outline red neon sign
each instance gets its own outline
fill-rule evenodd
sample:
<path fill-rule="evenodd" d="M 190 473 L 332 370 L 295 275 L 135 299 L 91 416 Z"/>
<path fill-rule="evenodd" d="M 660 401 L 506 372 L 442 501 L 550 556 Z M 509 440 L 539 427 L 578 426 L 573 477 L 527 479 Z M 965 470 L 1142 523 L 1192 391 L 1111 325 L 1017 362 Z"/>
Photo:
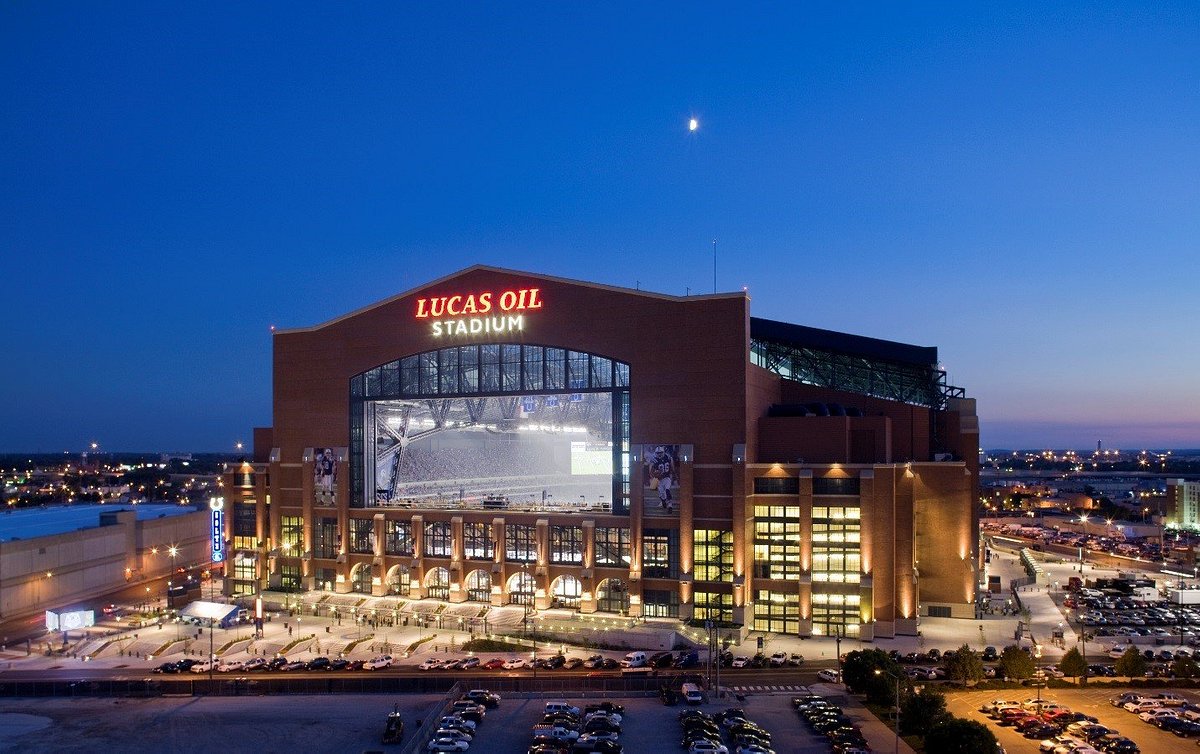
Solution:
<path fill-rule="evenodd" d="M 422 298 L 418 299 L 415 315 L 418 319 L 483 315 L 496 311 L 501 312 L 527 311 L 541 309 L 544 303 L 540 297 L 540 288 L 507 289 L 498 293 L 489 292 Z"/>

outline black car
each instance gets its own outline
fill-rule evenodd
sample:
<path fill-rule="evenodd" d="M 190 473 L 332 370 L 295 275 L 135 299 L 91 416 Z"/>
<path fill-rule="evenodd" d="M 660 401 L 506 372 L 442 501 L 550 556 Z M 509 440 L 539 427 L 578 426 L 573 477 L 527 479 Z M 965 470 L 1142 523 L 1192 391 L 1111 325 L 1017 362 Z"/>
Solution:
<path fill-rule="evenodd" d="M 175 665 L 177 669 L 177 672 L 189 672 L 193 666 L 200 664 L 199 660 L 185 659 L 176 662 Z"/>
<path fill-rule="evenodd" d="M 1110 742 L 1105 746 L 1105 750 L 1111 754 L 1140 754 L 1140 749 L 1133 741 L 1127 738 L 1119 738 Z"/>
<path fill-rule="evenodd" d="M 662 687 L 659 692 L 659 696 L 665 706 L 676 706 L 680 700 L 679 693 L 667 687 Z"/>
<path fill-rule="evenodd" d="M 1059 730 L 1056 726 L 1047 724 L 1035 726 L 1021 732 L 1025 737 L 1031 739 L 1042 740 L 1050 738 L 1058 734 Z"/>
<path fill-rule="evenodd" d="M 348 669 L 351 663 L 348 660 L 339 658 L 331 661 L 329 666 L 329 670 L 336 671 Z"/>
<path fill-rule="evenodd" d="M 564 667 L 567 659 L 561 655 L 554 655 L 547 659 L 544 666 L 548 669 L 559 669 Z"/>
<path fill-rule="evenodd" d="M 599 711 L 611 714 L 624 714 L 625 708 L 621 705 L 606 701 L 587 705 L 584 709 L 584 715 L 588 714 L 592 712 Z"/>
<path fill-rule="evenodd" d="M 288 664 L 288 660 L 284 656 L 274 658 L 267 663 L 267 670 L 278 670 Z"/>
<path fill-rule="evenodd" d="M 498 695 L 484 690 L 475 689 L 464 694 L 463 698 L 480 704 L 489 709 L 493 709 L 499 706 L 500 699 Z"/>
<path fill-rule="evenodd" d="M 568 754 L 571 750 L 564 744 L 556 742 L 547 742 L 543 743 L 533 743 L 527 750 L 527 754 Z"/>
<path fill-rule="evenodd" d="M 166 674 L 174 674 L 179 672 L 175 662 L 167 662 L 159 665 L 152 670 L 153 673 Z"/>
<path fill-rule="evenodd" d="M 326 670 L 330 669 L 332 664 L 328 657 L 316 657 L 307 663 L 306 669 L 310 671 L 317 670 Z"/>
<path fill-rule="evenodd" d="M 670 667 L 673 661 L 674 657 L 671 652 L 659 652 L 650 656 L 647 662 L 647 666 L 654 668 L 666 668 Z"/>
<path fill-rule="evenodd" d="M 982 657 L 982 661 L 997 661 L 999 657 L 998 652 L 995 646 L 987 646 L 983 652 Z"/>

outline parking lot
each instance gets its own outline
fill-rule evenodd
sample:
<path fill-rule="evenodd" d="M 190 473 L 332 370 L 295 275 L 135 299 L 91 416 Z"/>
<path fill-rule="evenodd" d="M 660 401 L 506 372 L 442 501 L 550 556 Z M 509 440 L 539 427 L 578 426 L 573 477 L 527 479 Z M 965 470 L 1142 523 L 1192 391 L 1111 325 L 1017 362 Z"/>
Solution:
<path fill-rule="evenodd" d="M 1137 715 L 1113 706 L 1109 701 L 1125 690 L 1094 687 L 1089 689 L 1058 689 L 1043 691 L 1043 699 L 1055 701 L 1075 711 L 1096 717 L 1102 725 L 1116 730 L 1136 743 L 1143 754 L 1177 754 L 1194 750 L 1196 740 L 1177 736 L 1138 719 Z M 1017 690 L 999 691 L 992 690 L 980 692 L 952 692 L 947 694 L 947 703 L 950 712 L 957 716 L 985 723 L 1009 754 L 1031 754 L 1039 751 L 1040 740 L 1026 739 L 1010 727 L 1002 727 L 979 711 L 981 705 L 991 700 L 1002 699 L 1024 700 L 1031 696 L 1031 690 Z M 1171 689 L 1193 703 L 1200 701 L 1200 695 L 1193 691 Z M 1144 690 L 1145 694 L 1155 694 L 1158 690 Z"/>
<path fill-rule="evenodd" d="M 0 713 L 0 751 L 37 750 L 74 751 L 160 751 L 293 752 L 298 751 L 355 752 L 381 749 L 380 739 L 387 712 L 397 703 L 411 732 L 416 720 L 426 717 L 441 696 L 423 695 L 331 695 L 241 698 L 115 699 L 21 699 L 7 701 Z M 828 754 L 828 743 L 808 731 L 791 707 L 792 694 L 750 695 L 743 704 L 730 699 L 709 702 L 696 707 L 666 706 L 656 697 L 609 699 L 626 707 L 620 740 L 627 752 L 680 752 L 681 726 L 677 714 L 685 708 L 717 712 L 733 705 L 743 706 L 748 716 L 771 733 L 777 753 Z M 541 718 L 547 698 L 503 699 L 498 708 L 488 711 L 471 750 L 495 754 L 525 754 L 531 740 L 530 728 Z M 31 723 L 38 718 L 51 721 L 39 730 Z M 590 701 L 572 697 L 572 704 Z"/>

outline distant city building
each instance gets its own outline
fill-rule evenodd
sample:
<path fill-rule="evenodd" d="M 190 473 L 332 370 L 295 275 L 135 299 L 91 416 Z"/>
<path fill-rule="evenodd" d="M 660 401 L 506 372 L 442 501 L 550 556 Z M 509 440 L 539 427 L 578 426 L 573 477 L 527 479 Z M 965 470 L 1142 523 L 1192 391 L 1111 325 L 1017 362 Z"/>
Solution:
<path fill-rule="evenodd" d="M 752 317 L 745 292 L 681 297 L 476 266 L 324 324 L 274 333 L 274 426 L 255 430 L 253 460 L 228 466 L 223 480 L 231 555 L 225 585 L 230 594 L 310 590 L 551 608 L 676 620 L 708 620 L 758 631 L 866 638 L 917 634 L 919 615 L 975 618 L 978 523 L 978 423 L 973 399 L 947 383 L 936 350 Z"/>
<path fill-rule="evenodd" d="M 1168 479 L 1167 485 L 1166 508 L 1164 518 L 1165 525 L 1176 528 L 1189 529 L 1200 529 L 1200 481 L 1187 481 L 1183 479 Z"/>

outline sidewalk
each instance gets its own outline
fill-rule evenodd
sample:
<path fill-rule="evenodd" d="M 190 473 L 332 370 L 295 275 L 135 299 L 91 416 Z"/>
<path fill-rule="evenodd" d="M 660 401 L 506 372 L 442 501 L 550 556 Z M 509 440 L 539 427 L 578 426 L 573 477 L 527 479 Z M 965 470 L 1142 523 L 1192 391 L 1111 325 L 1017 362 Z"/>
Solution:
<path fill-rule="evenodd" d="M 898 754 L 915 754 L 913 749 L 901 738 L 897 741 L 895 730 L 878 718 L 853 696 L 847 693 L 844 686 L 837 684 L 819 684 L 810 685 L 810 691 L 826 698 L 843 709 L 845 715 L 858 725 L 873 752 L 898 752 Z"/>

